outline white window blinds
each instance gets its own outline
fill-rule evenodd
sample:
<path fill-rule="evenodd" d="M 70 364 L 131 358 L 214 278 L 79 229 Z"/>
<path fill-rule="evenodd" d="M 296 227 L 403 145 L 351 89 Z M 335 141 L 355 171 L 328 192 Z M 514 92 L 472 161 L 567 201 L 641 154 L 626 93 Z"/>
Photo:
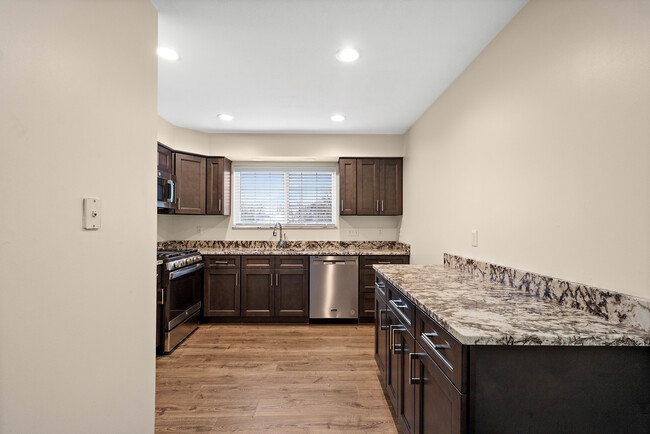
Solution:
<path fill-rule="evenodd" d="M 334 226 L 336 213 L 334 195 L 336 184 L 335 167 L 234 167 L 234 227 L 265 227 L 272 226 L 277 222 L 289 226 Z"/>

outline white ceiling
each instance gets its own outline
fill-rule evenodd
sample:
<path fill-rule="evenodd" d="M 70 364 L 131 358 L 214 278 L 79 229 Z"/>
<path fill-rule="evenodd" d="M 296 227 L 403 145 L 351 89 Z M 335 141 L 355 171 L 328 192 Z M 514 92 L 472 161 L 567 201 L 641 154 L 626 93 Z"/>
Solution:
<path fill-rule="evenodd" d="M 400 134 L 406 131 L 525 4 L 526 0 L 151 0 L 159 12 L 159 46 L 174 47 L 182 58 L 175 62 L 159 59 L 158 113 L 174 125 L 204 132 L 348 133 Z M 335 52 L 345 46 L 355 47 L 360 53 L 360 60 L 348 64 L 337 62 Z M 345 114 L 346 120 L 340 123 L 331 122 L 330 116 L 337 113 Z M 216 116 L 226 112 L 236 118 L 230 122 L 221 121 Z"/>

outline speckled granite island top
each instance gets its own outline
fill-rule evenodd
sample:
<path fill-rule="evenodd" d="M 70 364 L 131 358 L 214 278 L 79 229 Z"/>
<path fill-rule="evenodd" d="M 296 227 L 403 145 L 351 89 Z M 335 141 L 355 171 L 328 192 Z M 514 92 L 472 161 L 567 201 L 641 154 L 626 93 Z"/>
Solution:
<path fill-rule="evenodd" d="M 278 247 L 278 242 L 260 241 L 168 241 L 158 243 L 158 249 L 198 249 L 202 255 L 410 255 L 410 248 L 408 244 L 390 241 L 286 241 L 283 247 Z"/>
<path fill-rule="evenodd" d="M 472 345 L 517 345 L 650 346 L 650 332 L 624 323 L 615 323 L 583 311 L 540 298 L 530 293 L 476 277 L 466 272 L 444 266 L 410 265 L 374 265 L 375 270 L 463 344 Z"/>

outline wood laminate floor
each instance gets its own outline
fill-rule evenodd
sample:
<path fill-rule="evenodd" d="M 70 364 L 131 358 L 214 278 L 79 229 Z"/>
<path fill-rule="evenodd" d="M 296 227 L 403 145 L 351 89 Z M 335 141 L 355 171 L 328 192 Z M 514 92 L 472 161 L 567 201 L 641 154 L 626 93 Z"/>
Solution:
<path fill-rule="evenodd" d="M 345 432 L 398 433 L 391 411 L 381 387 L 373 354 L 373 325 L 203 325 L 171 354 L 156 358 L 156 432 L 244 432 L 248 433 Z"/>

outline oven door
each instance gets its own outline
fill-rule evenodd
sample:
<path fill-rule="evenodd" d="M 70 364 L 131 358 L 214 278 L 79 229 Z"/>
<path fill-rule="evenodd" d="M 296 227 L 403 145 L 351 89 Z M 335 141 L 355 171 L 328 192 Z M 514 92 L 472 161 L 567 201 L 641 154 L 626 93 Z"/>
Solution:
<path fill-rule="evenodd" d="M 165 290 L 164 317 L 164 326 L 166 331 L 171 330 L 201 308 L 201 303 L 203 280 L 203 263 L 196 263 L 167 273 L 168 277 Z"/>

